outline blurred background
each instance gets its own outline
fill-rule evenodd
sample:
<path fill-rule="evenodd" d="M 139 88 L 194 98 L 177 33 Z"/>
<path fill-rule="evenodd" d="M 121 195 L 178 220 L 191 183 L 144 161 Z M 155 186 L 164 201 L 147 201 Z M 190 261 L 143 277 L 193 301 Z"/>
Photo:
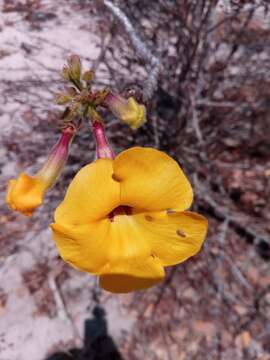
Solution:
<path fill-rule="evenodd" d="M 132 25 L 130 30 L 102 0 L 0 0 L 0 172 L 1 176 L 0 191 L 0 360 L 90 360 L 94 359 L 199 360 L 211 359 L 237 360 L 270 359 L 270 127 L 270 14 L 268 0 L 199 0 L 114 0 L 114 8 L 123 10 Z M 117 152 L 136 144 L 159 148 L 177 159 L 188 175 L 196 193 L 193 209 L 209 218 L 209 233 L 202 251 L 184 264 L 168 270 L 166 279 L 161 285 L 145 291 L 124 295 L 113 295 L 97 289 L 94 278 L 71 268 L 59 259 L 47 225 L 52 221 L 53 211 L 64 195 L 66 187 L 77 171 L 94 158 L 94 143 L 86 125 L 72 145 L 70 158 L 61 180 L 49 193 L 43 206 L 30 219 L 10 211 L 4 202 L 7 181 L 22 171 L 33 173 L 40 167 L 58 137 L 60 108 L 54 104 L 54 94 L 64 89 L 60 71 L 71 52 L 80 55 L 85 69 L 90 68 L 96 71 L 96 88 L 108 86 L 118 91 L 132 91 L 139 97 L 149 85 L 149 73 L 153 87 L 147 102 L 148 122 L 135 133 L 108 114 L 106 120 L 109 137 Z M 152 56 L 142 57 L 131 38 L 136 32 Z"/>

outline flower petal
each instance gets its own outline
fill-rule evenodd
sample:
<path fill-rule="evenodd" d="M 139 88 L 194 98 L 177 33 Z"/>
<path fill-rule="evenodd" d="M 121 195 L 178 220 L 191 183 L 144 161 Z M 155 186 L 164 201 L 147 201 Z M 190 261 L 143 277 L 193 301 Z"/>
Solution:
<path fill-rule="evenodd" d="M 156 258 L 151 256 L 143 261 L 136 264 L 132 262 L 119 263 L 107 273 L 100 276 L 100 286 L 104 289 L 113 293 L 125 293 L 133 291 L 145 289 L 154 285 L 162 281 L 165 275 L 164 269 L 161 265 L 160 261 Z"/>
<path fill-rule="evenodd" d="M 96 274 L 103 272 L 103 267 L 107 271 L 121 264 L 139 264 L 141 260 L 151 256 L 151 250 L 149 244 L 144 240 L 143 228 L 139 228 L 134 222 L 133 217 L 125 214 L 119 214 L 114 217 L 113 222 L 107 218 L 82 225 L 68 225 L 60 222 L 52 224 L 53 235 L 60 253 L 65 260 L 81 270 Z"/>
<path fill-rule="evenodd" d="M 108 235 L 110 239 L 108 246 L 108 263 L 100 272 L 101 275 L 100 280 L 101 287 L 109 291 L 118 293 L 119 292 L 123 293 L 135 290 L 143 289 L 151 286 L 162 280 L 164 276 L 164 270 L 160 263 L 159 259 L 153 257 L 151 253 L 151 249 L 148 242 L 146 241 L 144 228 L 139 226 L 133 215 L 119 215 L 114 217 L 110 227 L 110 231 Z"/>
<path fill-rule="evenodd" d="M 119 181 L 121 188 L 121 203 L 127 205 L 141 209 L 146 209 L 149 211 L 156 211 L 170 209 L 182 211 L 190 207 L 193 198 L 192 189 L 190 184 L 177 162 L 163 152 L 150 148 L 146 148 L 134 147 L 119 154 L 114 161 L 113 166 L 113 178 Z"/>
<path fill-rule="evenodd" d="M 134 217 L 119 211 L 112 220 L 106 219 L 99 220 L 85 225 L 63 225 L 55 223 L 51 225 L 53 232 L 53 236 L 59 251 L 64 260 L 81 270 L 100 275 L 122 275 L 124 280 L 126 277 L 139 278 L 136 282 L 138 287 L 145 287 L 160 280 L 164 274 L 160 261 L 157 259 L 153 260 L 149 243 L 145 239 L 145 230 L 134 221 Z"/>
<path fill-rule="evenodd" d="M 200 249 L 205 238 L 208 225 L 207 219 L 196 213 L 186 211 L 181 213 L 176 212 L 174 213 L 160 212 L 140 214 L 135 215 L 136 221 L 141 228 L 141 231 L 144 232 L 145 239 L 151 247 L 152 253 L 160 259 L 163 266 L 169 266 L 177 264 L 196 254 Z"/>
<path fill-rule="evenodd" d="M 12 179 L 9 181 L 8 188 L 6 196 L 6 201 L 11 209 L 19 211 L 25 215 L 31 216 L 33 212 L 37 207 L 41 205 L 43 201 L 43 197 L 46 190 L 46 183 L 45 183 L 37 177 L 28 175 L 22 172 L 17 179 Z"/>
<path fill-rule="evenodd" d="M 53 237 L 56 243 L 59 252 L 62 258 L 76 268 L 80 270 L 96 274 L 107 262 L 107 249 L 109 241 L 108 234 L 110 225 L 108 220 L 101 220 L 86 225 L 72 226 L 65 226 L 54 223 L 51 227 L 53 233 Z"/>
<path fill-rule="evenodd" d="M 92 221 L 106 217 L 113 209 L 119 205 L 120 197 L 120 188 L 119 183 L 112 179 L 113 172 L 112 167 L 112 160 L 108 159 L 99 159 L 94 162 L 82 168 L 76 175 L 69 186 L 65 197 L 62 203 L 58 207 L 55 212 L 55 222 L 61 224 L 75 225 L 78 224 L 86 224 Z"/>

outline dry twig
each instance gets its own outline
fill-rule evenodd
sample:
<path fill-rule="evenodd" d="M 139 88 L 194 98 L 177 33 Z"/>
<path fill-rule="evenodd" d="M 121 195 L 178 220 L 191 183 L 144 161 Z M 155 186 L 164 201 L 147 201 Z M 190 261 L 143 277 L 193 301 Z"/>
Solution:
<path fill-rule="evenodd" d="M 140 38 L 136 32 L 134 27 L 129 19 L 123 11 L 109 0 L 104 0 L 105 5 L 121 23 L 130 39 L 131 43 L 134 48 L 137 55 L 148 65 L 149 69 L 149 74 L 146 80 L 145 85 L 143 91 L 143 95 L 144 101 L 149 100 L 152 96 L 157 87 L 158 76 L 159 76 L 161 65 L 159 58 L 154 55 Z"/>
<path fill-rule="evenodd" d="M 81 343 L 82 339 L 65 305 L 65 304 L 61 291 L 58 286 L 53 274 L 48 275 L 48 283 L 53 294 L 55 303 L 57 308 L 57 312 L 59 319 L 66 321 L 66 322 L 72 329 L 75 340 L 76 339 Z"/>

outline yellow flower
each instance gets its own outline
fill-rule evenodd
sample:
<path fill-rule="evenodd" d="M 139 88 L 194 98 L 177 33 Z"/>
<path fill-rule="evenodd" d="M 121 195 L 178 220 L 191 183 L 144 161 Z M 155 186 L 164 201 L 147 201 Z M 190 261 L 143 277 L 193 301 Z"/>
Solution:
<path fill-rule="evenodd" d="M 20 211 L 27 216 L 31 216 L 35 208 L 42 204 L 44 194 L 46 190 L 46 184 L 40 179 L 33 176 L 30 176 L 22 172 L 17 179 L 11 179 L 9 182 L 8 189 L 6 197 L 6 201 L 10 207 L 14 210 Z"/>
<path fill-rule="evenodd" d="M 122 293 L 147 288 L 161 281 L 164 277 L 164 267 L 180 263 L 197 253 L 200 249 L 207 231 L 207 219 L 195 213 L 186 211 L 191 205 L 193 197 L 191 186 L 180 167 L 174 160 L 164 153 L 151 148 L 134 147 L 123 152 L 114 159 L 99 159 L 81 169 L 70 184 L 64 200 L 55 211 L 55 222 L 51 226 L 56 244 L 63 259 L 76 268 L 99 276 L 101 287 L 115 293 Z"/>
<path fill-rule="evenodd" d="M 142 105 L 138 104 L 136 100 L 132 97 L 130 97 L 127 101 L 127 107 L 126 111 L 123 111 L 121 119 L 122 121 L 127 123 L 131 128 L 135 130 L 145 123 L 146 119 L 146 110 L 144 105 Z"/>
<path fill-rule="evenodd" d="M 33 176 L 28 175 L 22 172 L 17 179 L 11 179 L 8 184 L 8 188 L 6 196 L 6 201 L 11 209 L 19 211 L 27 216 L 31 216 L 34 210 L 42 204 L 44 196 L 47 190 L 52 187 L 60 175 L 68 156 L 68 151 L 70 143 L 74 135 L 75 130 L 72 126 L 64 129 L 61 137 L 50 153 L 46 162 L 37 174 Z"/>
<path fill-rule="evenodd" d="M 113 114 L 128 125 L 135 130 L 137 129 L 146 122 L 146 109 L 144 105 L 140 104 L 132 97 L 129 97 L 128 100 L 117 94 L 110 92 L 104 100 L 104 104 L 111 110 Z"/>

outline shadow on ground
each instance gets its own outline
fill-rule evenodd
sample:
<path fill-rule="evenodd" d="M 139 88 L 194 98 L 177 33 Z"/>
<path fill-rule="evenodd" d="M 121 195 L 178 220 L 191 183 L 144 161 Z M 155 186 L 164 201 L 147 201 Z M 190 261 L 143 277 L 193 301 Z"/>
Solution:
<path fill-rule="evenodd" d="M 97 305 L 93 311 L 93 317 L 85 321 L 84 330 L 84 344 L 82 349 L 75 348 L 64 352 L 58 352 L 51 355 L 44 360 L 124 360 L 118 350 L 116 345 L 111 337 L 108 333 L 106 315 L 105 310 L 101 306 Z"/>

